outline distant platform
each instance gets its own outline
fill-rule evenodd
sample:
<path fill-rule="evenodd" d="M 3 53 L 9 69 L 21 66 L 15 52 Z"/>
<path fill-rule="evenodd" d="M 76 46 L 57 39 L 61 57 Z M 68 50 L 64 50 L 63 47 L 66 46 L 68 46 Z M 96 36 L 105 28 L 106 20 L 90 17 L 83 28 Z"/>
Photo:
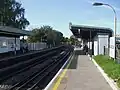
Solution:
<path fill-rule="evenodd" d="M 82 48 L 76 47 L 75 46 L 74 50 L 84 50 Z"/>

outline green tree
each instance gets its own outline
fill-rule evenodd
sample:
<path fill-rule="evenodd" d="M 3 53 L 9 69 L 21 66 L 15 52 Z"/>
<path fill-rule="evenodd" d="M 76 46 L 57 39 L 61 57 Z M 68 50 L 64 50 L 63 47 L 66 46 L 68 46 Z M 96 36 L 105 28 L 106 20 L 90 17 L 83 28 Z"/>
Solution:
<path fill-rule="evenodd" d="M 44 42 L 47 41 L 45 42 L 49 45 L 47 46 L 52 46 L 59 45 L 61 41 L 62 37 L 63 39 L 63 34 L 62 33 L 58 31 L 53 29 L 52 27 L 48 26 L 42 26 L 41 28 L 37 28 L 32 30 L 33 34 L 32 36 L 29 36 L 28 41 L 31 42 Z"/>
<path fill-rule="evenodd" d="M 53 30 L 49 30 L 47 34 L 47 44 L 49 45 L 53 45 L 51 46 L 55 45 L 55 42 L 56 34 Z"/>
<path fill-rule="evenodd" d="M 25 10 L 22 6 L 22 4 L 21 4 L 15 0 L 0 0 L 0 20 L 1 24 L 8 26 L 9 26 L 21 29 L 25 29 L 25 27 L 29 25 L 29 21 L 25 18 L 24 13 L 25 15 Z"/>
<path fill-rule="evenodd" d="M 28 41 L 31 42 L 40 42 L 44 41 L 45 37 L 45 33 L 46 33 L 44 29 L 43 28 L 43 27 L 39 28 L 36 28 L 32 30 L 33 35 L 32 33 L 32 35 L 28 37 Z"/>
<path fill-rule="evenodd" d="M 69 38 L 67 37 L 62 37 L 62 38 L 61 42 L 65 43 L 69 41 Z"/>
<path fill-rule="evenodd" d="M 70 35 L 70 41 L 72 45 L 76 45 L 75 44 L 77 40 L 73 34 L 71 37 Z"/>
<path fill-rule="evenodd" d="M 55 36 L 55 44 L 57 45 L 61 44 L 62 38 L 63 38 L 63 34 L 60 32 L 56 30 L 54 30 Z"/>

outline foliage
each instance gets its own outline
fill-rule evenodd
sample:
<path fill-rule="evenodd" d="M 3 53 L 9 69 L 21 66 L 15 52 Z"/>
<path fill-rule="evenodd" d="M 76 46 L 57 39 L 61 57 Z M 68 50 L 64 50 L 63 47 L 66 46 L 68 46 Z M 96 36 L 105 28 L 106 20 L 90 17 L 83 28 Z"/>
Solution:
<path fill-rule="evenodd" d="M 94 58 L 99 65 L 103 68 L 104 72 L 108 74 L 108 76 L 112 78 L 113 80 L 117 82 L 117 83 L 120 88 L 120 64 L 116 63 L 113 59 L 111 59 L 107 56 L 102 55 L 98 55 L 94 57 Z"/>
<path fill-rule="evenodd" d="M 68 37 L 63 37 L 62 40 L 62 42 L 69 42 L 69 41 Z"/>
<path fill-rule="evenodd" d="M 68 42 L 68 43 L 73 45 L 78 44 L 76 45 L 80 44 L 80 43 L 77 38 L 76 39 L 74 35 L 73 35 L 71 36 L 70 37 L 70 38 L 65 37 L 63 38 L 63 42 Z"/>
<path fill-rule="evenodd" d="M 20 3 L 15 0 L 0 0 L 0 20 L 1 24 L 8 26 L 15 27 L 15 28 L 24 29 L 28 24 L 29 26 L 29 21 L 25 18 L 24 13 L 25 15 L 25 10 L 21 5 Z"/>
<path fill-rule="evenodd" d="M 37 28 L 32 30 L 33 34 L 32 36 L 29 36 L 28 41 L 31 42 L 47 42 L 48 45 L 59 45 L 62 40 L 63 36 L 63 34 L 62 33 L 58 31 L 53 29 L 52 27 L 48 26 L 42 26 L 41 28 Z"/>
<path fill-rule="evenodd" d="M 55 44 L 58 45 L 61 43 L 63 36 L 64 35 L 60 32 L 56 30 L 54 30 L 55 36 Z"/>
<path fill-rule="evenodd" d="M 70 41 L 72 45 L 76 45 L 74 44 L 78 42 L 77 37 L 76 39 L 74 35 L 73 35 L 71 36 L 70 37 Z"/>

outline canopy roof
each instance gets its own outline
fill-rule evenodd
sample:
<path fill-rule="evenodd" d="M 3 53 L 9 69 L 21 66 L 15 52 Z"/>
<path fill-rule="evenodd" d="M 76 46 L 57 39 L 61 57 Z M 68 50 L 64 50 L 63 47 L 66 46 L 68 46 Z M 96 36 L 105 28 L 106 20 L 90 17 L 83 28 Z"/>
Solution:
<path fill-rule="evenodd" d="M 0 26 L 0 35 L 4 35 L 13 36 L 27 36 L 32 35 L 32 32 L 30 31 L 23 30 L 19 29 L 6 26 Z"/>
<path fill-rule="evenodd" d="M 72 25 L 72 23 L 69 23 L 69 27 L 75 37 L 85 39 L 90 39 L 90 35 L 91 35 L 91 39 L 92 39 L 99 33 L 103 34 L 107 34 L 111 37 L 113 32 L 112 29 L 103 27 L 87 26 L 81 25 Z"/>

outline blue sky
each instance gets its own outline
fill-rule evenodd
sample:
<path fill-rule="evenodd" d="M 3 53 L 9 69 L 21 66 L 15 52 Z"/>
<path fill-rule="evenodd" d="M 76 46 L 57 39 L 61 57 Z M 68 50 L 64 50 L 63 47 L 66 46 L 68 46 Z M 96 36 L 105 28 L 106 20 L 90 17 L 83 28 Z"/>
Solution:
<path fill-rule="evenodd" d="M 26 29 L 31 29 L 37 27 L 39 27 L 43 25 L 48 25 L 52 26 L 55 29 L 61 31 L 64 35 L 65 36 L 70 37 L 68 36 L 72 35 L 71 31 L 69 29 L 69 22 L 72 22 L 72 24 L 82 25 L 99 26 L 104 27 L 108 27 L 113 29 L 114 27 L 114 15 L 112 11 L 110 8 L 101 6 L 97 7 L 93 7 L 92 4 L 94 2 L 100 2 L 107 3 L 113 6 L 115 9 L 117 13 L 118 20 L 116 21 L 118 22 L 117 27 L 117 33 L 120 33 L 120 0 L 17 0 L 21 2 L 23 7 L 24 7 L 26 11 L 25 15 L 26 17 L 30 22 L 30 24 L 28 28 Z"/>

